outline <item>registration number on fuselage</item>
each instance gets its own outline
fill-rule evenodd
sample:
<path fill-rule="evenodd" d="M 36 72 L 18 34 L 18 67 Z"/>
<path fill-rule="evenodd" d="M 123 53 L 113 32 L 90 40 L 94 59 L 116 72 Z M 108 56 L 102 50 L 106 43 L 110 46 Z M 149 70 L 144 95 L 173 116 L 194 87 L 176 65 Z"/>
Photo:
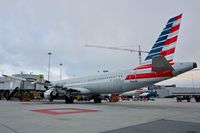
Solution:
<path fill-rule="evenodd" d="M 131 80 L 130 83 L 137 83 L 139 81 L 135 80 Z"/>

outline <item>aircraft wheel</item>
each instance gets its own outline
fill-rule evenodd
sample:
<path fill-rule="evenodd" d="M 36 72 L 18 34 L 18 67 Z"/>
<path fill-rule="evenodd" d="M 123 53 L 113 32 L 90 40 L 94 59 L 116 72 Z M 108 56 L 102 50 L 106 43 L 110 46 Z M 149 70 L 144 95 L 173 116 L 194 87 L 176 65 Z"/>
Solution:
<path fill-rule="evenodd" d="M 50 98 L 49 101 L 52 102 L 53 102 L 53 98 Z"/>
<path fill-rule="evenodd" d="M 101 98 L 99 97 L 95 98 L 94 99 L 94 103 L 101 103 Z"/>
<path fill-rule="evenodd" d="M 200 102 L 200 96 L 195 96 L 195 100 L 196 102 Z"/>
<path fill-rule="evenodd" d="M 68 104 L 75 102 L 74 101 L 73 97 L 69 96 L 71 97 L 67 97 L 66 95 L 65 99 L 65 103 Z"/>

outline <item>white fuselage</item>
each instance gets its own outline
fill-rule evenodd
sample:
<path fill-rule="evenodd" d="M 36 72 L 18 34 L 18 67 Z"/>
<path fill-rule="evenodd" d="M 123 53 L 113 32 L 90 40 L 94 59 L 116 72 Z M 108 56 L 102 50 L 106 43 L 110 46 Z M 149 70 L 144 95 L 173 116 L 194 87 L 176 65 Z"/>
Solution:
<path fill-rule="evenodd" d="M 80 78 L 76 78 L 65 80 L 56 81 L 52 82 L 54 84 L 60 86 L 66 87 L 70 89 L 71 88 L 83 88 L 89 90 L 86 92 L 93 94 L 100 94 L 119 93 L 124 92 L 141 88 L 141 87 L 145 87 L 152 84 L 171 78 L 185 72 L 190 70 L 196 67 L 193 62 L 189 63 L 175 63 L 171 66 L 175 69 L 171 72 L 173 74 L 171 75 L 160 75 L 155 72 L 152 72 L 151 68 L 148 69 L 138 70 L 131 69 L 123 71 L 110 73 L 105 73 L 100 75 L 90 76 Z M 132 75 L 132 78 L 128 78 L 129 75 Z M 153 75 L 152 77 L 150 76 Z"/>

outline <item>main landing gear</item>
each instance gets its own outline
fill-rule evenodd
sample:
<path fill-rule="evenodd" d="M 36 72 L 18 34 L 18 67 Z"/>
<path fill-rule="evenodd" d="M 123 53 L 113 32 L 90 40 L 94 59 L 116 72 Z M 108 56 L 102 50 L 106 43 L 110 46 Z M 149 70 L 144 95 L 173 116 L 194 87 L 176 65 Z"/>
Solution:
<path fill-rule="evenodd" d="M 74 100 L 73 96 L 66 96 L 65 99 L 65 103 L 67 104 L 71 104 L 75 101 Z"/>
<path fill-rule="evenodd" d="M 100 96 L 100 94 L 96 95 L 93 96 L 94 102 L 95 103 L 101 103 L 101 99 L 102 100 Z"/>
<path fill-rule="evenodd" d="M 70 104 L 74 103 L 74 97 L 72 96 L 65 96 L 65 102 L 66 104 Z M 95 95 L 93 96 L 94 102 L 95 103 L 101 103 L 101 99 L 102 100 L 100 96 L 101 95 Z"/>

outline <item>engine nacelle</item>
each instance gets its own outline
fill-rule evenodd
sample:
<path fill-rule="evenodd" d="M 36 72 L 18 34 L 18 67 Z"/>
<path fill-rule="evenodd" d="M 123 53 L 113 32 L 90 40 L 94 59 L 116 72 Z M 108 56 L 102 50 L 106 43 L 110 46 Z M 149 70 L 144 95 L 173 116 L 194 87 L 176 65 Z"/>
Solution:
<path fill-rule="evenodd" d="M 44 98 L 49 99 L 51 101 L 53 101 L 53 99 L 57 99 L 65 96 L 66 94 L 67 93 L 63 90 L 61 90 L 53 88 L 51 89 L 50 89 L 44 92 Z"/>

